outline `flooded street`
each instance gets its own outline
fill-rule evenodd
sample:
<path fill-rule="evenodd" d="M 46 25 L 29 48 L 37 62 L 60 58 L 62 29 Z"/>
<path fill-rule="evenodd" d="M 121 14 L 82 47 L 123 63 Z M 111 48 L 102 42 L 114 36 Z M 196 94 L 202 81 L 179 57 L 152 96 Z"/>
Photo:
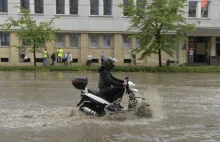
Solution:
<path fill-rule="evenodd" d="M 89 117 L 79 112 L 76 106 L 80 98 L 80 91 L 75 89 L 71 83 L 71 79 L 77 76 L 87 76 L 89 81 L 88 88 L 93 88 L 97 89 L 98 77 L 99 73 L 75 72 L 0 72 L 0 142 L 213 142 L 220 141 L 220 74 L 169 73 L 130 73 L 131 80 L 137 85 L 137 89 L 143 94 L 152 107 L 153 113 L 153 118 L 139 118 L 134 115 L 122 115 L 126 120 L 111 120 L 107 117 L 100 118 L 94 117 Z M 128 101 L 128 96 L 124 94 L 123 105 L 127 107 Z M 123 78 L 126 73 L 112 73 L 117 77 Z"/>

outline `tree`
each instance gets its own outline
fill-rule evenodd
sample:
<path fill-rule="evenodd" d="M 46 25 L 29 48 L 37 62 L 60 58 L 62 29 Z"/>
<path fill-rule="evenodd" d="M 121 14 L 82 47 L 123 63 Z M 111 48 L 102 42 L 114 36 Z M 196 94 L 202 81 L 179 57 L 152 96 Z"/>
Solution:
<path fill-rule="evenodd" d="M 125 13 L 131 18 L 130 22 L 130 26 L 128 28 L 129 31 L 138 31 L 134 36 L 139 38 L 140 47 L 133 50 L 132 52 L 141 53 L 141 59 L 152 54 L 158 54 L 159 66 L 162 66 L 161 55 L 162 50 L 169 55 L 173 57 L 174 50 L 174 44 L 176 44 L 179 40 L 184 39 L 186 40 L 185 31 L 194 29 L 194 25 L 186 23 L 186 19 L 184 17 L 185 11 L 182 10 L 186 5 L 187 0 L 137 0 L 137 5 L 135 5 L 133 0 L 129 0 L 129 4 L 124 5 L 120 3 L 119 7 L 122 7 Z"/>
<path fill-rule="evenodd" d="M 60 30 L 52 27 L 51 26 L 57 17 L 52 18 L 49 22 L 42 21 L 37 24 L 36 20 L 33 19 L 30 14 L 30 11 L 22 8 L 20 7 L 16 7 L 19 8 L 22 15 L 17 19 L 10 17 L 5 21 L 7 23 L 0 25 L 0 27 L 3 29 L 7 32 L 7 31 L 12 30 L 16 28 L 18 28 L 19 29 L 15 30 L 16 36 L 21 39 L 22 39 L 22 42 L 25 43 L 25 47 L 24 44 L 21 46 L 16 46 L 19 50 L 23 49 L 27 47 L 28 51 L 32 53 L 33 53 L 34 59 L 34 66 L 36 66 L 36 52 L 42 52 L 42 48 L 47 49 L 44 47 L 46 42 L 50 42 L 57 39 L 56 34 L 56 33 Z"/>

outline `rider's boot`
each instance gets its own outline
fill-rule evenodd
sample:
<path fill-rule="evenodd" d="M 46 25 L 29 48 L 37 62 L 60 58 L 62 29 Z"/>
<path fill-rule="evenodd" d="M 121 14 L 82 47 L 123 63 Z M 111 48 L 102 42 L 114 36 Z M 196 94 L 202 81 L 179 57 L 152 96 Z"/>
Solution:
<path fill-rule="evenodd" d="M 119 108 L 122 109 L 125 107 L 121 106 L 121 104 L 119 104 Z"/>
<path fill-rule="evenodd" d="M 104 108 L 109 111 L 114 111 L 112 112 L 117 111 L 115 105 L 112 103 L 111 103 Z"/>
<path fill-rule="evenodd" d="M 119 111 L 124 108 L 124 106 L 123 108 L 120 104 L 121 100 L 121 98 L 118 98 L 118 99 L 111 103 L 112 104 L 107 105 L 105 109 L 109 111 Z"/>
<path fill-rule="evenodd" d="M 120 102 L 121 104 L 121 98 L 118 98 L 117 100 L 112 103 L 114 104 L 116 109 L 119 110 L 123 109 L 125 107 L 121 106 Z"/>

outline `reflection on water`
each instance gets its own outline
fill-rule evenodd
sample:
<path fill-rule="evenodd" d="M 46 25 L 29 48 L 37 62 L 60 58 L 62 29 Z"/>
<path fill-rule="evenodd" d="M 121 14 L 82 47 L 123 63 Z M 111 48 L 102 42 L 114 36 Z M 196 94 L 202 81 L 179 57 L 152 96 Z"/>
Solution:
<path fill-rule="evenodd" d="M 153 118 L 147 119 L 139 118 L 131 113 L 126 113 L 120 114 L 124 119 L 118 120 L 110 119 L 106 116 L 101 118 L 85 116 L 77 110 L 76 105 L 80 97 L 80 92 L 71 86 L 71 78 L 78 76 L 87 76 L 89 80 L 88 88 L 97 88 L 98 73 L 76 72 L 0 72 L 0 86 L 1 90 L 0 97 L 0 141 L 51 141 L 70 142 L 74 141 L 91 142 L 101 142 L 105 141 L 112 142 L 119 142 L 123 141 L 128 142 L 153 141 L 158 142 L 182 142 L 186 141 L 195 142 L 199 141 L 203 142 L 220 141 L 220 128 L 219 130 L 220 114 L 219 110 L 220 108 L 220 78 L 218 74 L 182 74 L 184 73 L 173 74 L 169 73 L 165 74 L 157 73 L 153 74 L 149 73 L 130 73 L 132 81 L 136 83 L 138 88 L 150 104 L 153 110 Z M 123 97 L 123 105 L 127 106 L 128 95 Z M 113 73 L 118 77 L 122 78 L 126 74 L 122 73 Z"/>

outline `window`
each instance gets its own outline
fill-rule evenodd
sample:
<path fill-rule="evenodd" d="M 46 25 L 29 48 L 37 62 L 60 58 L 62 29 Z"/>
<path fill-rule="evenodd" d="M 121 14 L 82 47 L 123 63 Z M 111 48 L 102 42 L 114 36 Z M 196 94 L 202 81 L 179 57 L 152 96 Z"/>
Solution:
<path fill-rule="evenodd" d="M 136 0 L 136 6 L 144 10 L 146 5 L 145 1 L 141 0 Z"/>
<path fill-rule="evenodd" d="M 69 1 L 70 5 L 70 14 L 78 14 L 78 0 L 71 0 Z"/>
<path fill-rule="evenodd" d="M 0 0 L 0 12 L 8 12 L 8 5 L 7 0 Z"/>
<path fill-rule="evenodd" d="M 189 6 L 188 17 L 196 17 L 197 3 L 198 2 L 191 1 L 190 3 L 189 1 Z"/>
<path fill-rule="evenodd" d="M 99 15 L 99 0 L 90 0 L 90 15 Z"/>
<path fill-rule="evenodd" d="M 131 63 L 131 59 L 124 59 L 124 63 Z"/>
<path fill-rule="evenodd" d="M 98 34 L 91 34 L 90 37 L 90 48 L 98 48 Z"/>
<path fill-rule="evenodd" d="M 79 34 L 70 34 L 70 47 L 78 47 L 79 38 Z"/>
<path fill-rule="evenodd" d="M 58 47 L 63 48 L 65 47 L 65 34 L 57 34 L 57 35 L 56 47 L 60 48 Z"/>
<path fill-rule="evenodd" d="M 129 0 L 123 0 L 123 3 L 125 7 L 127 7 L 131 4 L 129 4 Z M 124 11 L 124 16 L 128 16 L 128 13 Z"/>
<path fill-rule="evenodd" d="M 56 14 L 64 14 L 68 15 L 73 14 L 78 14 L 78 0 L 56 0 Z"/>
<path fill-rule="evenodd" d="M 111 48 L 112 46 L 112 35 L 110 34 L 104 34 L 103 37 L 103 47 L 106 48 Z"/>
<path fill-rule="evenodd" d="M 43 0 L 34 0 L 34 9 L 35 13 L 37 13 L 42 14 L 43 12 Z"/>
<path fill-rule="evenodd" d="M 25 9 L 30 10 L 30 8 L 29 5 L 30 7 L 29 1 L 30 0 L 20 0 L 20 6 Z"/>
<path fill-rule="evenodd" d="M 220 37 L 216 37 L 216 42 L 220 43 Z"/>
<path fill-rule="evenodd" d="M 1 60 L 1 62 L 9 62 L 9 59 L 7 58 L 0 58 Z"/>
<path fill-rule="evenodd" d="M 0 46 L 9 46 L 9 33 L 4 32 L 0 32 Z"/>
<path fill-rule="evenodd" d="M 201 6 L 201 17 L 204 18 L 208 18 L 208 14 L 209 6 L 210 2 L 209 2 L 205 0 L 206 1 L 202 1 Z"/>
<path fill-rule="evenodd" d="M 104 15 L 112 15 L 112 0 L 104 0 Z"/>
<path fill-rule="evenodd" d="M 65 14 L 65 0 L 56 0 L 56 14 Z"/>
<path fill-rule="evenodd" d="M 131 38 L 129 38 L 129 35 L 123 35 L 123 47 L 126 48 L 131 48 Z"/>

